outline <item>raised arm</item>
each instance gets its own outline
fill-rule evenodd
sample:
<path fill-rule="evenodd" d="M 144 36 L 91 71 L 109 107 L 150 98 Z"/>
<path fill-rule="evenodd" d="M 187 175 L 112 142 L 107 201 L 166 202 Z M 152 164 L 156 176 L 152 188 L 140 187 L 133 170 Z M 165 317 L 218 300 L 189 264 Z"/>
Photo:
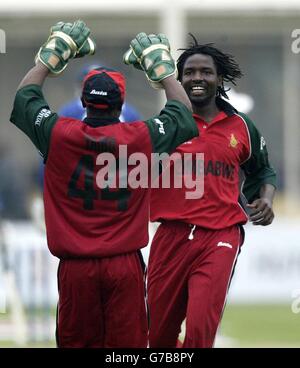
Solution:
<path fill-rule="evenodd" d="M 129 50 L 124 54 L 124 63 L 133 65 L 136 68 L 144 71 L 152 87 L 156 89 L 164 89 L 168 101 L 175 100 L 183 103 L 192 112 L 192 107 L 188 97 L 185 91 L 181 85 L 176 79 L 177 70 L 176 65 L 171 55 L 169 42 L 165 35 L 161 34 L 156 35 L 152 34 L 148 35 L 144 33 L 140 33 L 131 41 Z"/>
<path fill-rule="evenodd" d="M 46 158 L 52 129 L 58 119 L 58 115 L 50 110 L 50 108 L 42 93 L 42 86 L 48 75 L 58 75 L 65 69 L 70 59 L 75 58 L 94 53 L 95 46 L 92 40 L 88 38 L 90 31 L 82 21 L 77 21 L 72 24 L 60 22 L 51 28 L 50 35 L 47 41 L 41 47 L 35 58 L 36 65 L 25 75 L 18 88 L 14 102 L 14 107 L 9 120 L 27 135 L 42 155 L 45 160 Z"/>
<path fill-rule="evenodd" d="M 165 91 L 166 97 L 168 101 L 171 100 L 176 100 L 182 102 L 191 112 L 192 110 L 192 106 L 190 101 L 185 91 L 181 85 L 176 79 L 174 75 L 172 75 L 162 80 L 161 83 Z"/>
<path fill-rule="evenodd" d="M 49 69 L 44 65 L 40 62 L 38 60 L 37 65 L 36 65 L 32 68 L 29 71 L 22 80 L 17 89 L 18 90 L 28 85 L 34 84 L 39 86 L 42 87 L 45 80 L 49 74 Z"/>
<path fill-rule="evenodd" d="M 49 74 L 54 75 L 60 75 L 67 66 L 69 59 L 81 57 L 90 54 L 94 54 L 95 50 L 95 45 L 91 38 L 89 38 L 90 31 L 83 21 L 79 20 L 73 23 L 69 23 L 59 22 L 51 28 L 48 40 L 41 46 L 35 58 L 36 65 L 29 71 L 23 79 L 18 87 L 18 90 L 28 85 L 34 84 L 41 87 Z"/>
<path fill-rule="evenodd" d="M 170 53 L 170 47 L 169 42 L 165 35 L 161 34 L 155 35 L 154 34 L 148 35 L 144 33 L 140 33 L 131 41 L 129 50 L 125 53 L 124 58 L 125 64 L 132 65 L 137 69 L 144 71 L 151 86 L 156 89 L 164 89 L 167 100 L 167 103 L 160 113 L 145 121 L 148 127 L 150 134 L 154 153 L 171 153 L 181 144 L 199 135 L 198 129 L 192 114 L 192 107 L 188 97 L 185 91 L 181 85 L 176 79 L 177 72 L 175 63 Z"/>

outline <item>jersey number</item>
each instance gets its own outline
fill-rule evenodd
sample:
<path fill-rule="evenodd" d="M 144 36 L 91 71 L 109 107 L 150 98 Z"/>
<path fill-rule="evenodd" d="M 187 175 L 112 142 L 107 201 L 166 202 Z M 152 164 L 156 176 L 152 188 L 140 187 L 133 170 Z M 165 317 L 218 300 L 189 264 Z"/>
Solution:
<path fill-rule="evenodd" d="M 89 155 L 83 155 L 80 159 L 71 177 L 70 181 L 68 185 L 68 196 L 72 198 L 79 198 L 83 199 L 83 208 L 87 210 L 94 210 L 94 205 L 93 201 L 98 199 L 105 200 L 113 200 L 117 201 L 117 208 L 119 211 L 123 211 L 127 210 L 128 206 L 128 201 L 131 194 L 127 188 L 121 188 L 117 190 L 111 191 L 109 186 L 98 191 L 94 189 L 94 161 L 93 156 Z M 82 173 L 84 173 L 84 189 L 78 188 L 77 183 Z"/>

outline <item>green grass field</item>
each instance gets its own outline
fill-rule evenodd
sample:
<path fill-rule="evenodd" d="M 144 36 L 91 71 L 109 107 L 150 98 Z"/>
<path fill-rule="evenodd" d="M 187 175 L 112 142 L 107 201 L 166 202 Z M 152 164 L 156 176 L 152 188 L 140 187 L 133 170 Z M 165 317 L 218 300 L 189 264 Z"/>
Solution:
<path fill-rule="evenodd" d="M 291 305 L 227 305 L 224 314 L 221 326 L 219 331 L 221 335 L 225 337 L 225 342 L 224 346 L 226 346 L 226 338 L 228 338 L 228 346 L 237 347 L 300 347 L 300 314 L 294 314 L 291 309 Z"/>

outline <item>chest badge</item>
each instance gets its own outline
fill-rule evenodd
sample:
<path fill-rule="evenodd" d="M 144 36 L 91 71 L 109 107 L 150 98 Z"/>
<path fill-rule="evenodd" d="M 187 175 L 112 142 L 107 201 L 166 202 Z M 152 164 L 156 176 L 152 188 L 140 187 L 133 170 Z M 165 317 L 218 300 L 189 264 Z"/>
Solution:
<path fill-rule="evenodd" d="M 230 137 L 230 139 L 229 146 L 233 148 L 236 148 L 239 142 L 236 138 L 233 133 L 232 133 Z"/>

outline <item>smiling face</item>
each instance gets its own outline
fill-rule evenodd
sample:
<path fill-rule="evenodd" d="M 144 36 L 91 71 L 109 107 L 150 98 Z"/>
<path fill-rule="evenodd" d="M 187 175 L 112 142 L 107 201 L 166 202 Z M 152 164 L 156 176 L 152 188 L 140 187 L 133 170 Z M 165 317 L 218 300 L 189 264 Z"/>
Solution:
<path fill-rule="evenodd" d="M 210 104 L 215 103 L 215 99 L 217 91 L 218 86 L 221 86 L 222 82 L 222 78 L 217 73 L 217 69 L 212 57 L 208 55 L 204 54 L 194 54 L 187 59 L 183 67 L 183 70 L 181 83 L 189 97 L 192 104 L 197 107 L 201 107 L 206 106 Z"/>

